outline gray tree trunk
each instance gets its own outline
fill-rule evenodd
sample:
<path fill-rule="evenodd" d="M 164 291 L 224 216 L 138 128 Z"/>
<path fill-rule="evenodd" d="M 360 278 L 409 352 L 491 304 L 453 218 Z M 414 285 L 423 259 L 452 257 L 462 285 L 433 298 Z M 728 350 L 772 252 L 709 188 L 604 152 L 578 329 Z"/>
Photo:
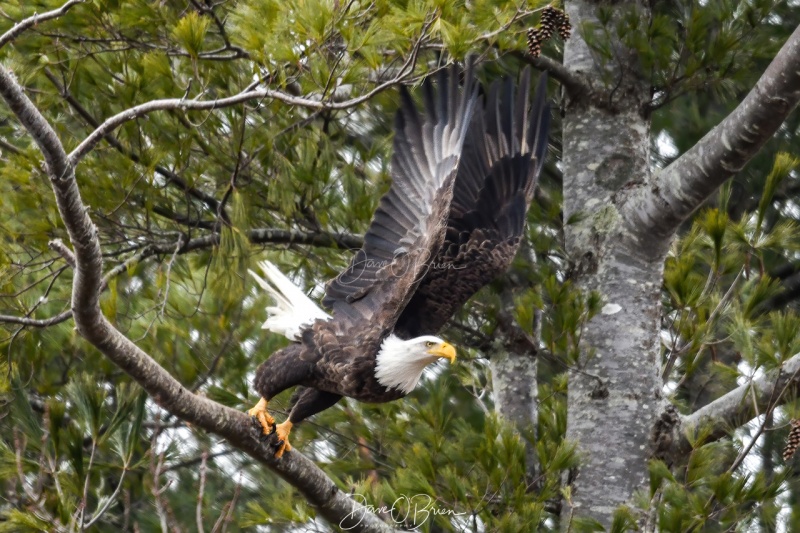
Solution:
<path fill-rule="evenodd" d="M 564 85 L 571 97 L 564 122 L 564 218 L 572 223 L 565 228 L 566 247 L 574 264 L 574 275 L 582 288 L 601 292 L 606 306 L 584 328 L 579 368 L 570 372 L 567 437 L 578 442 L 585 460 L 571 479 L 571 493 L 564 506 L 565 526 L 576 513 L 609 526 L 614 508 L 628 502 L 637 490 L 646 490 L 651 427 L 662 411 L 659 348 L 660 289 L 664 257 L 675 230 L 722 184 L 745 166 L 800 102 L 800 28 L 796 28 L 749 94 L 721 123 L 666 168 L 651 176 L 648 163 L 649 123 L 643 106 L 649 99 L 649 87 L 637 73 L 636 55 L 612 42 L 614 61 L 605 63 L 592 55 L 579 31 L 565 45 L 564 68 L 553 73 L 570 83 Z M 659 448 L 678 458 L 690 449 L 685 433 L 703 423 L 713 429 L 710 439 L 723 438 L 732 427 L 752 418 L 767 405 L 776 386 L 800 387 L 800 379 L 791 371 L 800 365 L 800 354 L 785 362 L 780 372 L 772 372 L 737 388 L 680 420 L 684 430 L 659 441 Z M 576 28 L 585 29 L 584 22 L 596 22 L 596 4 L 583 0 L 567 1 L 567 10 Z M 755 389 L 755 402 L 742 402 L 743 394 Z"/>
<path fill-rule="evenodd" d="M 537 410 L 537 359 L 534 354 L 527 352 L 519 353 L 515 350 L 495 350 L 492 354 L 490 365 L 495 406 L 496 412 L 507 421 L 512 423 L 517 429 L 519 433 L 535 440 L 536 434 Z M 526 441 L 526 465 L 529 478 L 534 478 L 538 469 L 538 459 L 535 448 L 530 443 Z"/>
<path fill-rule="evenodd" d="M 633 59 L 626 65 L 626 50 L 619 50 L 614 72 L 602 72 L 578 30 L 566 44 L 564 62 L 571 71 L 582 75 L 597 91 L 594 95 L 569 104 L 563 124 L 564 220 L 579 220 L 566 226 L 565 236 L 567 251 L 574 264 L 575 277 L 582 289 L 598 291 L 602 295 L 604 307 L 584 328 L 579 371 L 570 372 L 567 438 L 576 442 L 582 455 L 581 467 L 571 478 L 571 497 L 564 504 L 563 523 L 567 528 L 572 516 L 591 517 L 608 527 L 614 508 L 629 502 L 635 491 L 648 488 L 649 435 L 660 406 L 659 354 L 660 293 L 665 243 L 640 241 L 621 212 L 626 189 L 649 181 L 649 120 L 639 112 L 648 97 L 648 87 L 636 79 Z M 582 1 L 567 2 L 567 10 L 575 27 L 595 18 L 596 3 Z M 602 81 L 612 79 L 615 87 Z"/>

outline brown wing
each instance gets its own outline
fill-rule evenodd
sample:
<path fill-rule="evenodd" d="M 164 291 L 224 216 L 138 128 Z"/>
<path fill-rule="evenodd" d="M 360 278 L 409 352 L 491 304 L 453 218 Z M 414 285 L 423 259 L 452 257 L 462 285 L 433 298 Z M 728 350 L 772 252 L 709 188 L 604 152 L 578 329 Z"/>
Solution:
<path fill-rule="evenodd" d="M 380 202 L 364 240 L 364 246 L 353 258 L 348 268 L 328 284 L 323 304 L 333 310 L 334 321 L 344 320 L 353 325 L 377 325 L 381 331 L 390 331 L 416 288 L 428 263 L 443 242 L 454 182 L 467 130 L 477 99 L 472 69 L 468 67 L 463 88 L 459 90 L 459 76 L 456 68 L 440 71 L 437 92 L 428 80 L 423 86 L 424 110 L 421 117 L 406 90 L 401 90 L 402 103 L 395 120 L 394 151 L 391 168 L 393 184 Z"/>
<path fill-rule="evenodd" d="M 511 79 L 492 84 L 483 108 L 475 112 L 464 147 L 462 161 L 458 169 L 444 243 L 438 250 L 424 278 L 396 324 L 395 332 L 404 339 L 437 332 L 472 295 L 508 268 L 519 246 L 527 213 L 546 152 L 550 117 L 549 107 L 546 102 L 546 77 L 541 75 L 533 104 L 528 112 L 531 73 L 527 68 L 523 73 L 516 93 Z"/>

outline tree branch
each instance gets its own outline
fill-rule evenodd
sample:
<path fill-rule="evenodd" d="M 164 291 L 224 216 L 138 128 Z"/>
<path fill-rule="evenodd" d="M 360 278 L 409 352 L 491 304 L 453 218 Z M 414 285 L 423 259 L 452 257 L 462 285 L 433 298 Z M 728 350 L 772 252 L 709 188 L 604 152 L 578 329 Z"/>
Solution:
<path fill-rule="evenodd" d="M 285 244 L 304 245 L 333 248 L 359 249 L 363 244 L 363 236 L 347 233 L 306 232 L 268 228 L 260 228 L 247 231 L 248 240 L 253 244 Z M 147 244 L 137 253 L 111 269 L 103 276 L 101 291 L 106 289 L 111 279 L 126 271 L 131 264 L 138 263 L 157 256 L 174 254 L 176 245 L 171 243 Z M 28 327 L 44 328 L 59 324 L 72 318 L 72 311 L 68 310 L 49 318 L 37 319 L 26 316 L 4 315 L 0 313 L 0 323 L 16 324 Z M 219 244 L 219 235 L 214 234 L 189 240 L 178 249 L 177 254 L 182 255 L 196 250 L 209 248 Z M 52 240 L 49 246 L 58 252 L 74 269 L 74 254 L 59 240 Z"/>
<path fill-rule="evenodd" d="M 51 11 L 40 14 L 35 14 L 17 23 L 8 31 L 0 37 L 0 49 L 16 38 L 16 37 L 29 28 L 36 25 L 41 22 L 62 16 L 75 5 L 86 2 L 84 0 L 69 0 L 59 8 Z"/>
<path fill-rule="evenodd" d="M 152 169 L 166 179 L 167 183 L 172 184 L 192 197 L 202 202 L 213 212 L 218 212 L 219 204 L 216 198 L 188 184 L 182 177 L 162 166 L 157 165 Z M 66 86 L 62 85 L 58 79 L 49 69 L 45 68 L 43 73 L 58 91 L 73 110 L 87 123 L 93 128 L 98 128 L 100 124 L 83 105 L 74 98 Z M 142 164 L 141 156 L 123 146 L 121 142 L 110 133 L 103 137 L 112 147 L 135 163 Z"/>
<path fill-rule="evenodd" d="M 252 244 L 295 244 L 316 246 L 320 247 L 358 249 L 363 245 L 363 236 L 344 232 L 335 233 L 320 231 L 305 232 L 301 231 L 270 228 L 257 228 L 247 231 L 247 237 Z M 163 217 L 183 225 L 193 228 L 201 228 L 214 231 L 218 228 L 218 224 L 211 220 L 193 220 L 184 215 L 178 214 L 159 206 L 153 206 L 153 212 Z M 181 249 L 181 253 L 218 244 L 219 237 L 215 234 L 190 241 Z"/>
<path fill-rule="evenodd" d="M 72 316 L 72 311 L 68 310 L 46 319 L 35 319 L 23 316 L 5 315 L 0 315 L 0 323 L 5 323 L 16 324 L 29 327 L 44 328 L 59 324 L 71 318 Z"/>
<path fill-rule="evenodd" d="M 654 235 L 663 239 L 667 237 L 724 182 L 742 169 L 776 131 L 800 100 L 800 26 L 789 38 L 752 90 L 737 108 L 693 147 L 656 175 L 649 185 L 640 188 L 631 194 L 625 207 L 628 225 L 642 238 L 652 239 Z"/>
<path fill-rule="evenodd" d="M 357 106 L 383 91 L 400 83 L 411 74 L 417 57 L 415 48 L 396 75 L 361 96 L 341 101 L 336 100 L 335 95 L 329 100 L 305 98 L 267 88 L 261 89 L 248 88 L 238 94 L 228 97 L 208 101 L 177 98 L 156 100 L 135 106 L 110 117 L 91 133 L 69 156 L 70 163 L 75 166 L 84 157 L 104 138 L 122 124 L 155 111 L 179 109 L 184 110 L 213 110 L 236 105 L 254 100 L 269 98 L 291 105 L 319 110 L 342 110 Z"/>
<path fill-rule="evenodd" d="M 102 255 L 96 229 L 81 198 L 75 177 L 74 168 L 54 130 L 23 92 L 21 87 L 5 68 L 0 65 L 0 94 L 42 151 L 61 217 L 66 227 L 74 249 L 76 267 L 73 282 L 72 310 L 77 330 L 87 340 L 141 385 L 157 404 L 174 415 L 196 426 L 226 438 L 231 444 L 266 465 L 298 489 L 317 510 L 330 522 L 359 531 L 390 531 L 389 527 L 338 489 L 332 480 L 312 462 L 294 450 L 280 459 L 274 459 L 272 447 L 262 442 L 249 416 L 190 392 L 143 351 L 114 327 L 100 311 L 99 298 L 102 282 Z"/>
<path fill-rule="evenodd" d="M 682 428 L 681 434 L 675 439 L 673 447 L 673 456 L 679 457 L 690 452 L 692 447 L 687 436 L 699 430 L 704 430 L 704 442 L 719 440 L 730 434 L 731 430 L 744 424 L 768 410 L 793 399 L 800 390 L 800 353 L 784 362 L 781 367 L 768 372 L 764 375 L 740 386 L 682 419 L 680 427 Z"/>
<path fill-rule="evenodd" d="M 315 246 L 320 247 L 338 247 L 352 249 L 359 249 L 363 244 L 363 236 L 349 233 L 304 232 L 289 230 L 267 229 L 253 229 L 247 232 L 251 243 L 258 244 L 268 243 L 279 244 L 298 244 Z"/>
<path fill-rule="evenodd" d="M 592 89 L 588 82 L 582 78 L 579 74 L 575 73 L 559 62 L 546 56 L 532 57 L 529 53 L 521 51 L 515 51 L 513 54 L 540 71 L 547 72 L 550 77 L 558 81 L 564 88 L 572 103 L 580 101 L 584 99 L 593 93 Z"/>

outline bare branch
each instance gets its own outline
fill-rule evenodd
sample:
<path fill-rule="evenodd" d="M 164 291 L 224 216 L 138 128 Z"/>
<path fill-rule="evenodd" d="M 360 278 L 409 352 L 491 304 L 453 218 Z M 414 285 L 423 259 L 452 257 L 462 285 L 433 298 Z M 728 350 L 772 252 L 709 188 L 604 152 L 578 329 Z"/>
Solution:
<path fill-rule="evenodd" d="M 252 244 L 281 244 L 304 245 L 331 248 L 339 248 L 352 250 L 360 248 L 363 244 L 363 236 L 349 233 L 307 232 L 269 228 L 258 228 L 247 231 L 247 236 Z M 137 253 L 111 269 L 102 278 L 101 291 L 105 290 L 113 278 L 127 271 L 130 266 L 159 256 L 175 254 L 176 244 L 161 243 L 146 245 Z M 0 323 L 16 324 L 28 327 L 45 328 L 62 323 L 72 318 L 72 311 L 68 310 L 48 318 L 35 319 L 28 316 L 0 315 Z M 214 234 L 185 241 L 176 253 L 180 255 L 197 250 L 210 248 L 219 244 L 219 235 Z M 59 238 L 48 243 L 50 247 L 61 255 L 74 268 L 74 256 Z"/>
<path fill-rule="evenodd" d="M 791 400 L 800 390 L 800 353 L 784 362 L 782 366 L 744 384 L 682 419 L 682 435 L 674 442 L 673 451 L 675 456 L 682 456 L 691 450 L 691 445 L 686 435 L 690 435 L 701 428 L 705 431 L 709 431 L 706 442 L 720 439 L 730 434 L 731 430 L 744 424 L 773 407 Z"/>
<path fill-rule="evenodd" d="M 54 239 L 47 244 L 51 249 L 59 254 L 66 262 L 70 267 L 75 268 L 76 264 L 74 255 L 70 249 L 65 245 L 61 239 Z"/>
<path fill-rule="evenodd" d="M 569 69 L 561 63 L 555 60 L 545 56 L 533 57 L 529 54 L 525 52 L 520 51 L 513 54 L 530 64 L 535 68 L 542 71 L 547 72 L 550 77 L 558 81 L 564 88 L 571 102 L 576 102 L 585 98 L 593 93 L 592 89 L 589 84 L 576 73 Z"/>
<path fill-rule="evenodd" d="M 214 212 L 218 212 L 219 202 L 212 196 L 188 184 L 185 179 L 161 165 L 156 165 L 153 170 L 166 179 L 167 183 L 172 184 L 192 197 L 201 201 Z M 93 128 L 97 128 L 101 125 L 92 115 L 70 92 L 49 69 L 44 68 L 43 73 L 59 92 L 72 109 L 87 123 Z M 121 142 L 109 132 L 103 137 L 112 147 L 135 163 L 142 164 L 142 159 L 138 154 L 123 146 Z"/>
<path fill-rule="evenodd" d="M 72 311 L 70 310 L 46 319 L 34 319 L 25 317 L 10 315 L 0 315 L 0 323 L 6 323 L 17 324 L 30 327 L 43 328 L 59 324 L 71 318 L 72 316 Z"/>
<path fill-rule="evenodd" d="M 269 243 L 276 244 L 298 244 L 315 246 L 320 247 L 339 247 L 351 249 L 359 249 L 363 244 L 363 237 L 360 235 L 348 233 L 304 232 L 288 230 L 268 229 L 253 229 L 248 232 L 248 237 L 252 243 L 257 244 Z"/>
<path fill-rule="evenodd" d="M 381 92 L 400 83 L 412 73 L 417 54 L 412 54 L 392 79 L 382 83 L 370 91 L 358 97 L 336 102 L 335 95 L 329 100 L 317 100 L 306 97 L 300 97 L 271 89 L 249 89 L 232 96 L 210 101 L 178 99 L 180 98 L 156 100 L 130 108 L 108 119 L 86 138 L 69 156 L 69 160 L 74 166 L 93 149 L 95 145 L 122 124 L 155 111 L 180 109 L 185 110 L 211 110 L 224 108 L 255 100 L 268 98 L 280 101 L 290 105 L 319 110 L 344 110 L 359 105 Z"/>
<path fill-rule="evenodd" d="M 655 236 L 665 239 L 724 182 L 742 169 L 776 131 L 800 100 L 800 26 L 789 38 L 752 90 L 737 108 L 693 147 L 656 175 L 650 184 L 633 192 L 625 206 L 628 225 L 642 238 L 651 239 Z"/>
<path fill-rule="evenodd" d="M 522 2 L 518 5 L 514 14 L 508 21 L 497 28 L 489 32 L 487 32 L 472 40 L 472 44 L 475 44 L 482 40 L 489 40 L 494 39 L 499 35 L 508 31 L 517 21 L 528 17 L 537 12 L 543 11 L 546 7 L 541 7 L 536 9 L 530 10 L 525 9 L 527 2 Z"/>
<path fill-rule="evenodd" d="M 75 5 L 86 2 L 84 0 L 69 0 L 59 8 L 51 11 L 40 14 L 36 14 L 15 24 L 12 28 L 0 37 L 0 48 L 1 48 L 16 38 L 16 37 L 29 28 L 36 25 L 41 22 L 62 16 Z"/>
<path fill-rule="evenodd" d="M 196 511 L 196 521 L 197 531 L 200 533 L 204 533 L 203 518 L 203 499 L 206 481 L 207 466 L 208 452 L 203 452 L 200 467 L 200 485 L 198 491 Z"/>
<path fill-rule="evenodd" d="M 77 331 L 88 341 L 140 384 L 155 402 L 168 412 L 194 425 L 227 439 L 231 444 L 267 466 L 298 489 L 323 517 L 331 522 L 355 531 L 391 531 L 387 525 L 336 487 L 333 481 L 311 461 L 294 450 L 280 459 L 274 459 L 273 448 L 260 440 L 260 435 L 247 415 L 190 392 L 147 354 L 116 329 L 100 311 L 99 296 L 102 283 L 102 255 L 96 229 L 81 198 L 72 165 L 53 129 L 4 67 L 0 65 L 0 94 L 42 151 L 59 210 L 73 246 L 76 264 L 73 286 L 72 309 Z"/>

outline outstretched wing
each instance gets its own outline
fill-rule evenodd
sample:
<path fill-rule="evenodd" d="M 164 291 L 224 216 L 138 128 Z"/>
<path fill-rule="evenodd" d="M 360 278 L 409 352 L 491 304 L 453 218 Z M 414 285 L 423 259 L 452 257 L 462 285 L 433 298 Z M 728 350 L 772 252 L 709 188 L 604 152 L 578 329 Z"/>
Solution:
<path fill-rule="evenodd" d="M 527 69 L 523 72 L 516 94 L 511 78 L 492 84 L 483 107 L 475 112 L 464 147 L 462 161 L 458 169 L 444 243 L 438 250 L 424 278 L 396 324 L 395 333 L 404 338 L 436 333 L 472 295 L 498 275 L 507 270 L 520 244 L 527 213 L 546 152 L 550 118 L 549 107 L 546 102 L 546 77 L 541 75 L 532 106 L 528 112 L 531 72 Z"/>
<path fill-rule="evenodd" d="M 351 324 L 367 321 L 385 330 L 391 329 L 416 288 L 429 261 L 442 245 L 452 196 L 453 187 L 467 131 L 477 99 L 472 69 L 468 65 L 463 88 L 459 88 L 459 72 L 454 68 L 440 71 L 436 92 L 428 79 L 423 86 L 424 110 L 420 117 L 408 91 L 401 89 L 401 106 L 396 116 L 394 146 L 391 168 L 393 184 L 381 200 L 364 240 L 364 246 L 353 258 L 348 268 L 328 284 L 323 305 L 331 309 L 337 322 L 347 317 Z"/>

